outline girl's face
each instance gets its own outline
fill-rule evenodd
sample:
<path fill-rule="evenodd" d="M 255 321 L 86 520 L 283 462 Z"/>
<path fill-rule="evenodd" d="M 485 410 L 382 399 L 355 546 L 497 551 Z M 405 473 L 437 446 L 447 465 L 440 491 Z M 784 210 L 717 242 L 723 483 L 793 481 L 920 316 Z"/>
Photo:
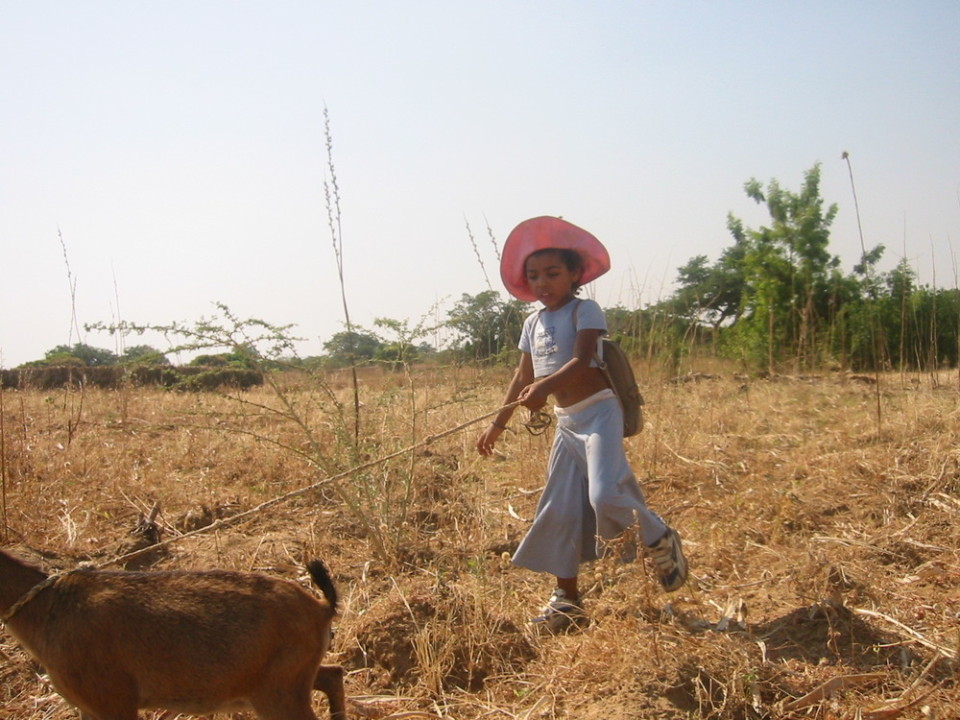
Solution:
<path fill-rule="evenodd" d="M 574 286 L 580 281 L 581 269 L 571 271 L 558 252 L 548 251 L 534 254 L 527 258 L 525 265 L 528 285 L 539 301 L 549 310 L 557 310 L 574 297 Z"/>

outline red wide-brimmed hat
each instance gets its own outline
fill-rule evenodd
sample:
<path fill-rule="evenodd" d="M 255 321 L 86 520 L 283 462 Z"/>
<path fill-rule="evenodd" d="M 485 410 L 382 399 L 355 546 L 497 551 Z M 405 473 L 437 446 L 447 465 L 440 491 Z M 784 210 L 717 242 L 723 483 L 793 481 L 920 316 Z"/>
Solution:
<path fill-rule="evenodd" d="M 529 287 L 526 276 L 526 260 L 532 253 L 546 249 L 568 249 L 578 252 L 583 266 L 579 285 L 583 285 L 606 273 L 610 267 L 609 254 L 601 242 L 592 234 L 560 218 L 548 216 L 542 216 L 523 221 L 512 230 L 503 247 L 500 269 L 502 280 L 506 288 L 514 297 L 527 302 L 535 301 L 536 297 Z"/>

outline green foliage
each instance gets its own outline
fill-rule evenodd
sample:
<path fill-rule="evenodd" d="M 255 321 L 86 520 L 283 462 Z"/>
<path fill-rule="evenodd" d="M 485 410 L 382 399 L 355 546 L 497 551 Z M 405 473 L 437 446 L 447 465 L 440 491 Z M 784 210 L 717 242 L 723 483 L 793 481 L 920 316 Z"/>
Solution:
<path fill-rule="evenodd" d="M 765 204 L 771 219 L 770 225 L 746 230 L 739 220 L 731 216 L 728 220 L 728 228 L 743 252 L 738 254 L 743 275 L 743 292 L 740 310 L 741 334 L 753 359 L 763 358 L 764 350 L 768 361 L 781 361 L 788 356 L 800 359 L 806 366 L 821 360 L 818 334 L 826 323 L 831 306 L 833 281 L 840 260 L 828 252 L 829 228 L 838 212 L 835 203 L 825 208 L 820 193 L 820 166 L 816 165 L 805 174 L 801 190 L 795 193 L 783 188 L 777 180 L 771 180 L 765 192 L 756 178 L 745 183 L 745 194 L 759 204 Z"/>
<path fill-rule="evenodd" d="M 72 346 L 60 345 L 46 352 L 43 361 L 35 362 L 27 365 L 100 367 L 112 365 L 117 363 L 117 355 L 109 350 L 94 347 L 80 342 Z"/>
<path fill-rule="evenodd" d="M 169 361 L 163 353 L 149 345 L 137 345 L 126 348 L 119 358 L 119 362 L 126 364 L 151 365 L 170 365 Z"/>
<path fill-rule="evenodd" d="M 529 310 L 528 304 L 515 300 L 504 301 L 499 293 L 491 290 L 474 295 L 464 294 L 448 316 L 448 326 L 458 333 L 457 346 L 463 359 L 484 360 L 502 358 L 505 353 L 512 357 L 522 328 L 523 321 Z"/>
<path fill-rule="evenodd" d="M 189 366 L 211 368 L 225 368 L 237 370 L 257 370 L 260 366 L 260 359 L 255 348 L 245 343 L 236 347 L 229 352 L 212 354 L 206 353 L 198 355 L 190 361 Z"/>
<path fill-rule="evenodd" d="M 190 366 L 214 368 L 221 367 L 226 367 L 229 363 L 228 359 L 229 355 L 224 352 L 219 354 L 201 354 L 192 359 L 189 364 Z"/>
<path fill-rule="evenodd" d="M 743 239 L 742 226 L 737 219 L 731 217 L 727 223 L 736 240 L 735 244 L 723 251 L 719 260 L 710 267 L 706 256 L 696 256 L 678 270 L 678 290 L 668 303 L 675 313 L 691 322 L 708 324 L 716 328 L 738 319 L 742 311 L 742 303 L 745 289 L 744 260 L 747 244 Z"/>
<path fill-rule="evenodd" d="M 384 339 L 375 354 L 375 359 L 386 364 L 394 370 L 400 370 L 416 362 L 423 356 L 432 354 L 433 349 L 421 339 L 433 332 L 434 328 L 427 325 L 423 318 L 413 329 L 406 320 L 401 321 L 387 318 L 376 318 L 374 324 L 380 329 L 387 332 L 391 337 Z M 415 344 L 420 339 L 420 344 Z"/>
<path fill-rule="evenodd" d="M 337 333 L 328 341 L 322 344 L 332 365 L 342 367 L 366 362 L 373 359 L 382 346 L 381 340 L 375 334 L 357 331 L 342 331 Z"/>
<path fill-rule="evenodd" d="M 661 326 L 674 328 L 662 336 L 684 353 L 709 337 L 715 350 L 750 367 L 774 371 L 786 365 L 800 370 L 832 365 L 858 370 L 890 368 L 930 369 L 957 364 L 960 344 L 960 291 L 917 286 L 915 273 L 904 259 L 890 273 L 877 272 L 885 248 L 881 244 L 865 252 L 849 274 L 841 272 L 839 259 L 829 251 L 830 227 L 838 211 L 835 204 L 827 205 L 820 195 L 820 165 L 806 172 L 800 191 L 792 192 L 773 180 L 765 187 L 754 178 L 743 186 L 748 197 L 767 208 L 771 222 L 753 230 L 731 214 L 726 224 L 734 243 L 711 265 L 705 256 L 696 256 L 678 270 L 678 291 L 657 308 L 672 319 Z M 687 332 L 677 335 L 678 321 L 687 323 Z M 706 335 L 700 331 L 709 324 L 714 332 Z"/>
<path fill-rule="evenodd" d="M 258 370 L 239 367 L 230 367 L 210 368 L 195 367 L 180 370 L 174 374 L 177 379 L 169 385 L 174 390 L 195 392 L 219 390 L 225 388 L 244 390 L 263 385 L 264 381 L 264 374 Z M 196 370 L 200 372 L 190 373 L 183 370 Z M 169 370 L 163 374 L 169 377 Z"/>
<path fill-rule="evenodd" d="M 3 372 L 1 380 L 3 387 L 41 389 L 80 387 L 93 387 L 110 390 L 115 390 L 130 384 L 137 386 L 157 386 L 176 390 L 199 391 L 215 391 L 223 388 L 246 389 L 264 384 L 264 376 L 259 371 L 235 368 L 175 367 L 168 365 L 155 364 L 125 365 L 116 364 L 99 366 L 55 365 L 48 366 L 36 365 Z"/>
<path fill-rule="evenodd" d="M 931 369 L 946 366 L 956 366 L 958 362 L 958 323 L 960 319 L 960 292 L 956 289 L 935 289 L 925 286 L 917 287 L 915 275 L 904 260 L 895 269 L 880 276 L 878 284 L 885 289 L 874 301 L 875 313 L 880 331 L 879 343 L 882 364 L 900 368 Z"/>

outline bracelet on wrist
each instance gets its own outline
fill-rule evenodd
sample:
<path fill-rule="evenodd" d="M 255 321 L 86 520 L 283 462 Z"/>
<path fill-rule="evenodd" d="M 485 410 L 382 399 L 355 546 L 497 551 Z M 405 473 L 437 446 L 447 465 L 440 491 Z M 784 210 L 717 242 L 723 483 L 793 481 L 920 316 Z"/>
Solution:
<path fill-rule="evenodd" d="M 496 421 L 491 421 L 491 425 L 499 429 L 504 430 L 508 430 L 507 426 L 503 424 Z"/>

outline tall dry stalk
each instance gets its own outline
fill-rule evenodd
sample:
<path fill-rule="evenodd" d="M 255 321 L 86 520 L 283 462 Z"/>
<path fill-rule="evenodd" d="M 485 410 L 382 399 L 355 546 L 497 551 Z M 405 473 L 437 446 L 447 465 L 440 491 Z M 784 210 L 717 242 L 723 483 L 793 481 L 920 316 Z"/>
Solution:
<path fill-rule="evenodd" d="M 501 259 L 501 251 L 489 222 L 484 215 L 484 222 L 487 230 L 488 236 L 492 244 L 497 262 L 499 263 Z"/>
<path fill-rule="evenodd" d="M 77 316 L 76 297 L 77 284 L 72 272 L 65 243 L 62 232 L 58 225 L 57 233 L 63 256 L 67 275 L 70 298 L 70 303 L 71 315 L 68 330 L 68 347 L 73 345 L 73 334 L 75 329 L 77 334 L 77 342 L 82 342 Z"/>
<path fill-rule="evenodd" d="M 874 351 L 874 379 L 876 410 L 877 432 L 879 437 L 882 425 L 881 386 L 881 377 L 880 372 L 881 354 L 879 350 L 879 339 L 876 327 L 877 321 L 875 311 L 872 288 L 868 302 L 868 312 L 872 344 Z M 861 261 L 869 281 L 870 266 L 867 262 L 867 254 L 864 240 L 859 207 L 851 161 L 848 152 L 844 151 L 841 157 L 847 164 L 853 197 L 862 254 Z"/>
<path fill-rule="evenodd" d="M 491 283 L 477 243 L 472 231 L 470 224 L 465 215 L 464 220 L 468 237 L 488 289 L 492 291 L 494 289 Z M 491 240 L 493 236 L 488 224 L 488 230 L 491 234 Z M 494 241 L 494 247 L 496 250 L 496 244 Z"/>
<path fill-rule="evenodd" d="M 899 360 L 900 369 L 901 383 L 905 382 L 906 362 L 906 338 L 907 298 L 906 276 L 901 272 L 900 277 L 901 284 L 900 321 Z M 906 218 L 904 218 L 903 239 L 903 257 L 906 258 Z"/>
<path fill-rule="evenodd" d="M 59 241 L 62 251 L 66 270 L 70 294 L 70 300 L 71 316 L 68 334 L 68 347 L 73 347 L 73 333 L 76 329 L 78 343 L 82 342 L 77 315 L 76 298 L 76 290 L 77 284 L 72 272 L 65 243 L 62 232 L 58 225 L 57 232 Z M 79 427 L 81 421 L 85 388 L 85 383 L 82 375 L 78 383 L 80 389 L 79 402 L 74 405 L 72 393 L 71 383 L 64 384 L 64 408 L 71 408 L 67 425 L 68 434 L 67 439 L 68 446 L 72 443 L 76 429 Z"/>
<path fill-rule="evenodd" d="M 6 454 L 6 438 L 4 414 L 5 414 L 4 399 L 4 384 L 2 378 L 0 378 L 0 540 L 6 543 L 7 537 L 7 477 Z"/>
<path fill-rule="evenodd" d="M 930 346 L 930 360 L 929 365 L 933 387 L 939 386 L 939 354 L 937 324 L 937 291 L 936 262 L 932 262 L 932 285 L 933 291 L 931 295 Z M 933 244 L 931 239 L 931 258 L 933 258 Z"/>
<path fill-rule="evenodd" d="M 958 277 L 957 259 L 948 234 L 948 246 L 950 250 L 952 271 L 953 269 L 955 299 L 958 305 L 956 330 L 956 339 L 957 355 L 960 359 L 960 277 Z M 960 363 L 958 363 L 958 375 L 957 379 L 958 385 L 958 390 L 960 390 Z"/>
<path fill-rule="evenodd" d="M 328 109 L 324 106 L 324 128 L 327 157 L 327 165 L 330 177 L 324 181 L 324 190 L 328 222 L 336 260 L 346 331 L 352 335 L 353 331 L 346 294 L 344 273 L 340 195 L 332 153 L 333 141 Z M 351 351 L 350 362 L 354 407 L 354 445 L 360 441 L 360 410 L 359 387 L 356 366 L 356 359 Z"/>
<path fill-rule="evenodd" d="M 948 232 L 948 241 L 951 251 L 951 255 L 954 273 L 954 280 L 958 306 L 957 321 L 957 341 L 958 358 L 960 358 L 960 283 L 957 276 L 957 265 L 953 250 L 952 242 Z M 958 385 L 958 390 L 960 390 L 960 362 L 958 362 L 958 375 L 957 379 Z M 960 205 L 960 188 L 956 190 L 958 205 Z"/>

